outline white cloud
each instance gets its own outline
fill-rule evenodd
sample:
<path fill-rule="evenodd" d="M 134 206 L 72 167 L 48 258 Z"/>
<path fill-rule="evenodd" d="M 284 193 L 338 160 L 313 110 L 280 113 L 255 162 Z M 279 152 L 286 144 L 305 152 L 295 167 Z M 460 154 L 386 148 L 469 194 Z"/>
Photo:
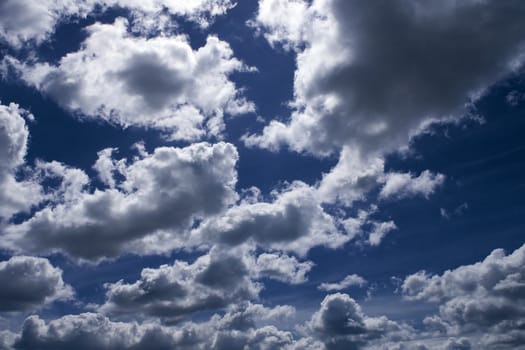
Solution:
<path fill-rule="evenodd" d="M 368 282 L 364 278 L 356 274 L 350 274 L 352 275 L 347 275 L 344 279 L 338 282 L 332 283 L 321 283 L 318 287 L 318 289 L 329 292 L 332 291 L 340 291 L 348 288 L 353 286 L 364 287 Z"/>
<path fill-rule="evenodd" d="M 483 261 L 470 265 L 461 266 L 453 270 L 448 270 L 441 275 L 431 275 L 422 271 L 409 276 L 403 281 L 402 290 L 407 299 L 433 302 L 439 304 L 439 314 L 426 319 L 425 323 L 434 331 L 452 335 L 463 335 L 472 343 L 483 348 L 514 349 L 519 345 L 522 338 L 521 334 L 525 320 L 525 246 L 523 246 L 507 256 L 502 249 L 495 250 L 487 257 Z"/>
<path fill-rule="evenodd" d="M 20 48 L 24 44 L 30 41 L 38 44 L 49 38 L 58 22 L 62 18 L 75 15 L 80 16 L 85 15 L 90 7 L 85 1 L 61 0 L 62 1 L 50 0 L 41 0 L 37 2 L 30 0 L 3 0 L 0 4 L 0 38 L 16 48 Z"/>
<path fill-rule="evenodd" d="M 307 3 L 301 0 L 268 0 L 259 2 L 259 8 L 256 20 L 251 20 L 247 23 L 263 34 L 268 42 L 273 46 L 279 43 L 292 47 L 303 41 L 303 30 L 306 24 L 308 17 L 308 7 Z M 262 31 L 258 24 L 264 23 L 265 27 L 271 28 L 271 31 Z"/>
<path fill-rule="evenodd" d="M 73 295 L 73 289 L 62 280 L 62 270 L 51 265 L 48 259 L 25 256 L 15 256 L 6 261 L 0 262 L 0 284 L 2 287 L 0 290 L 0 311 L 6 312 L 13 311 L 29 311 L 58 300 L 63 300 L 70 299 Z"/>
<path fill-rule="evenodd" d="M 240 61 L 233 57 L 233 53 L 228 44 L 213 36 L 209 36 L 204 46 L 194 51 L 185 36 L 160 36 L 149 38 L 134 37 L 128 33 L 126 19 L 119 18 L 112 24 L 93 24 L 87 28 L 89 35 L 79 51 L 63 56 L 56 67 L 47 63 L 25 64 L 11 58 L 7 59 L 20 73 L 23 80 L 55 99 L 60 105 L 86 118 L 102 120 L 124 126 L 138 126 L 154 128 L 165 132 L 167 138 L 174 140 L 195 140 L 207 136 L 219 136 L 223 130 L 223 113 L 237 114 L 252 111 L 254 106 L 242 98 L 234 83 L 227 78 L 231 73 L 248 69 Z"/>
<path fill-rule="evenodd" d="M 505 77 L 522 64 L 524 59 L 525 29 L 521 24 L 525 11 L 524 2 L 516 0 L 503 3 L 492 0 L 443 1 L 430 5 L 420 0 L 389 2 L 378 7 L 372 2 L 356 0 L 315 0 L 311 2 L 295 0 L 260 0 L 258 13 L 252 22 L 274 44 L 278 39 L 297 50 L 297 69 L 295 73 L 293 111 L 289 122 L 272 121 L 260 135 L 252 135 L 245 138 L 246 144 L 271 149 L 287 146 L 294 150 L 323 155 L 339 150 L 345 144 L 364 153 L 390 152 L 405 146 L 412 136 L 418 133 L 432 121 L 458 118 L 465 112 L 464 105 L 480 96 L 486 88 Z M 291 17 L 282 22 L 275 19 Z"/>
<path fill-rule="evenodd" d="M 16 104 L 12 103 L 7 106 L 0 104 L 0 210 L 0 219 L 8 220 L 15 213 L 29 211 L 32 205 L 36 204 L 43 198 L 40 186 L 35 182 L 28 180 L 18 181 L 15 176 L 17 170 L 24 165 L 29 134 L 27 126 L 24 117 L 29 118 L 30 114 Z"/>
<path fill-rule="evenodd" d="M 315 188 L 309 186 L 301 182 L 294 182 L 281 191 L 275 194 L 275 199 L 272 203 L 264 202 L 253 203 L 243 202 L 236 206 L 232 207 L 223 215 L 207 220 L 193 233 L 204 241 L 210 240 L 221 244 L 234 246 L 247 242 L 252 242 L 263 248 L 293 252 L 303 257 L 313 247 L 322 245 L 332 248 L 339 247 L 348 241 L 349 237 L 338 230 L 336 219 L 324 211 L 319 202 Z"/>
<path fill-rule="evenodd" d="M 221 309 L 235 303 L 256 299 L 261 288 L 259 284 L 253 282 L 250 276 L 249 266 L 241 254 L 229 254 L 212 250 L 211 252 L 200 257 L 192 264 L 182 261 L 175 261 L 173 265 L 163 265 L 157 269 L 147 268 L 141 271 L 141 279 L 131 284 L 120 281 L 116 283 L 106 285 L 107 290 L 106 297 L 108 301 L 99 309 L 106 313 L 122 313 L 141 314 L 160 317 L 166 319 L 173 319 L 201 311 Z"/>
<path fill-rule="evenodd" d="M 174 326 L 165 326 L 154 322 L 136 323 L 115 322 L 100 314 L 88 313 L 77 315 L 69 315 L 46 322 L 36 315 L 26 319 L 21 332 L 14 340 L 14 348 L 19 350 L 32 349 L 98 349 L 102 350 L 117 349 L 139 350 L 146 349 L 179 349 L 183 350 L 206 349 L 219 350 L 248 349 L 252 350 L 291 349 L 294 343 L 292 332 L 280 330 L 267 324 L 276 320 L 289 317 L 294 310 L 290 307 L 280 306 L 268 308 L 255 304 L 247 304 L 231 309 L 223 316 L 214 315 L 208 321 L 201 323 L 188 322 Z M 12 342 L 13 334 L 8 334 L 9 338 L 6 343 Z"/>
<path fill-rule="evenodd" d="M 319 195 L 325 203 L 340 203 L 349 207 L 356 201 L 365 199 L 368 192 L 380 185 L 384 177 L 384 159 L 381 157 L 365 157 L 355 150 L 348 147 L 344 147 L 340 154 L 338 162 L 328 173 L 324 174 L 322 180 L 319 185 Z"/>
<path fill-rule="evenodd" d="M 134 27 L 145 31 L 162 30 L 166 27 L 170 27 L 172 20 L 169 15 L 180 16 L 197 23 L 204 27 L 208 25 L 217 16 L 223 14 L 236 5 L 230 0 L 194 0 L 190 1 L 168 0 L 62 0 L 41 0 L 37 2 L 29 0 L 3 0 L 0 4 L 0 39 L 18 49 L 28 43 L 39 44 L 50 38 L 58 24 L 73 17 L 84 17 L 90 13 L 97 7 L 104 10 L 110 7 L 119 7 L 127 9 L 131 12 Z"/>
<path fill-rule="evenodd" d="M 258 276 L 275 279 L 286 283 L 295 284 L 300 284 L 307 281 L 307 273 L 313 268 L 314 264 L 308 261 L 304 262 L 299 262 L 295 257 L 282 254 L 272 253 L 262 253 L 257 258 L 255 268 Z"/>
<path fill-rule="evenodd" d="M 436 188 L 442 185 L 445 180 L 445 176 L 441 174 L 435 174 L 425 169 L 420 175 L 416 177 L 409 173 L 388 173 L 385 175 L 386 181 L 380 192 L 379 197 L 383 199 L 392 198 L 403 198 L 421 195 L 427 198 L 435 192 Z"/>
<path fill-rule="evenodd" d="M 373 222 L 373 227 L 369 235 L 368 243 L 373 246 L 376 246 L 380 244 L 388 233 L 392 231 L 397 229 L 396 224 L 392 221 L 388 221 L 386 222 Z"/>
<path fill-rule="evenodd" d="M 326 348 L 331 350 L 340 349 L 362 349 L 374 341 L 386 342 L 390 337 L 395 337 L 399 340 L 406 338 L 411 332 L 410 328 L 390 320 L 384 316 L 378 317 L 371 317 L 364 314 L 360 306 L 356 301 L 346 294 L 338 293 L 326 296 L 321 303 L 321 307 L 312 317 L 309 323 L 309 327 L 320 340 L 325 344 Z"/>
<path fill-rule="evenodd" d="M 234 189 L 237 178 L 235 167 L 238 157 L 235 146 L 225 143 L 214 144 L 198 143 L 184 148 L 164 147 L 156 148 L 152 154 L 146 154 L 119 169 L 122 180 L 113 188 L 91 191 L 87 186 L 90 180 L 81 170 L 68 168 L 56 162 L 40 164 L 39 168 L 48 176 L 61 179 L 61 187 L 57 190 L 51 203 L 26 221 L 6 228 L 1 246 L 15 251 L 45 253 L 60 251 L 76 258 L 91 260 L 119 256 L 122 252 L 144 254 L 168 252 L 182 245 L 194 220 L 221 213 L 238 199 Z"/>

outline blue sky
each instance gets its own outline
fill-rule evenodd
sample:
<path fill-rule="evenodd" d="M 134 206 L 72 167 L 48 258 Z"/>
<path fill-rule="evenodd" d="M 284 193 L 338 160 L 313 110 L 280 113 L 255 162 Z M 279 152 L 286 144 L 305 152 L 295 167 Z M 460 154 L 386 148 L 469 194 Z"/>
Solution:
<path fill-rule="evenodd" d="M 56 1 L 0 0 L 0 235 L 0 349 L 384 349 L 525 349 L 525 247 L 523 239 L 525 203 L 525 77 L 525 5 L 519 0 L 456 1 L 270 0 L 158 0 L 136 1 L 108 0 Z"/>

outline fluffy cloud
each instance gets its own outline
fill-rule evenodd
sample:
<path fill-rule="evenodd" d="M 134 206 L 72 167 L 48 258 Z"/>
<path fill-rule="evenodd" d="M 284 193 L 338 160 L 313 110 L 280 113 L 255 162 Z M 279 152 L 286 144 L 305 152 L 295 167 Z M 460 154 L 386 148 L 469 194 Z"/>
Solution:
<path fill-rule="evenodd" d="M 99 308 L 101 312 L 112 314 L 140 314 L 162 318 L 168 321 L 176 320 L 197 312 L 223 309 L 229 306 L 257 299 L 263 286 L 255 280 L 268 278 L 291 284 L 298 284 L 306 282 L 306 275 L 314 265 L 309 262 L 300 262 L 294 257 L 273 253 L 263 253 L 256 257 L 253 252 L 244 248 L 230 249 L 226 252 L 213 247 L 210 252 L 200 257 L 191 264 L 184 261 L 176 261 L 171 265 L 163 265 L 158 268 L 146 268 L 141 273 L 141 278 L 133 283 L 118 282 L 106 285 L 106 303 Z"/>
<path fill-rule="evenodd" d="M 167 0 L 87 0 L 94 4 L 112 6 L 117 6 L 131 10 L 134 20 L 138 21 L 147 28 L 162 29 L 162 26 L 158 28 L 159 21 L 165 17 L 161 16 L 166 12 L 171 15 L 180 16 L 197 23 L 204 27 L 209 25 L 215 16 L 222 15 L 235 6 L 234 2 L 230 0 L 197 0 L 189 1 Z M 172 21 L 169 17 L 167 21 Z"/>
<path fill-rule="evenodd" d="M 159 147 L 151 154 L 145 154 L 119 169 L 121 180 L 115 188 L 90 191 L 88 187 L 89 179 L 81 170 L 68 168 L 58 163 L 47 163 L 39 165 L 48 177 L 62 178 L 61 187 L 51 203 L 25 222 L 8 227 L 2 241 L 3 247 L 16 251 L 27 251 L 43 253 L 61 251 L 73 257 L 91 260 L 117 256 L 123 252 L 133 252 L 141 254 L 169 251 L 182 243 L 184 234 L 197 219 L 220 213 L 237 200 L 237 195 L 234 189 L 237 178 L 235 167 L 238 157 L 235 147 L 226 143 L 215 144 L 197 143 L 185 148 Z"/>
<path fill-rule="evenodd" d="M 62 279 L 62 271 L 58 268 L 53 267 L 47 259 L 24 256 L 17 256 L 9 259 L 10 260 L 0 262 L 0 284 L 2 287 L 0 290 L 0 311 L 26 311 L 31 310 L 60 299 L 62 300 L 71 298 L 73 294 L 72 288 L 64 283 Z"/>
<path fill-rule="evenodd" d="M 292 349 L 293 339 L 291 332 L 282 331 L 273 326 L 264 325 L 264 323 L 288 317 L 293 310 L 288 307 L 278 307 L 270 309 L 258 305 L 248 304 L 228 312 L 222 317 L 215 315 L 208 321 L 200 324 L 192 323 L 187 323 L 173 327 L 162 326 L 155 323 L 133 323 L 115 322 L 100 314 L 89 313 L 66 316 L 47 322 L 36 316 L 32 316 L 26 319 L 21 334 L 16 337 L 13 348 L 8 349 L 24 350 L 35 349 L 69 349 L 73 348 L 81 350 L 88 349 L 127 349 L 131 350 L 152 349 L 212 349 L 216 350 L 249 349 L 258 350 L 267 349 Z M 262 327 L 257 327 L 255 323 L 263 323 Z"/>
<path fill-rule="evenodd" d="M 17 48 L 29 42 L 39 44 L 48 39 L 53 33 L 58 23 L 72 17 L 84 17 L 97 7 L 104 10 L 110 7 L 119 7 L 129 10 L 136 28 L 150 30 L 159 30 L 172 21 L 169 15 L 181 16 L 187 19 L 198 23 L 202 26 L 207 26 L 214 17 L 223 14 L 235 5 L 229 0 L 199 0 L 189 1 L 167 0 L 135 0 L 131 1 L 113 0 L 43 0 L 36 2 L 29 0 L 2 0 L 0 4 L 0 39 Z"/>
<path fill-rule="evenodd" d="M 275 149 L 285 144 L 292 149 L 322 155 L 330 153 L 344 145 L 349 145 L 365 153 L 388 152 L 405 146 L 408 140 L 433 121 L 457 117 L 465 113 L 464 105 L 481 94 L 487 87 L 508 75 L 524 62 L 525 28 L 522 24 L 525 6 L 521 0 L 502 2 L 495 0 L 440 1 L 432 4 L 419 0 L 376 3 L 360 0 L 316 0 L 309 2 L 298 0 L 259 0 L 259 12 L 253 22 L 273 43 L 279 40 L 290 46 L 291 40 L 297 52 L 297 66 L 294 85 L 294 110 L 288 123 L 273 120 L 260 135 L 246 136 L 246 144 Z M 290 18 L 278 23 L 275 18 Z"/>
<path fill-rule="evenodd" d="M 367 284 L 367 281 L 362 277 L 356 274 L 351 274 L 353 275 L 348 275 L 342 280 L 338 282 L 332 283 L 323 283 L 318 286 L 318 289 L 325 291 L 338 291 L 346 289 L 350 287 L 355 286 L 361 287 Z"/>
<path fill-rule="evenodd" d="M 347 242 L 350 238 L 339 231 L 335 219 L 324 211 L 318 200 L 316 189 L 301 182 L 294 182 L 280 192 L 275 194 L 276 198 L 273 202 L 258 202 L 254 203 L 244 202 L 229 209 L 225 214 L 204 222 L 202 226 L 196 230 L 195 235 L 201 236 L 203 240 L 209 240 L 226 245 L 235 246 L 247 242 L 252 242 L 262 247 L 294 252 L 303 257 L 312 247 L 322 245 L 334 248 L 338 247 Z"/>
<path fill-rule="evenodd" d="M 502 249 L 495 250 L 486 258 L 482 261 L 472 265 L 462 266 L 456 269 L 447 271 L 441 275 L 430 275 L 422 271 L 407 277 L 402 286 L 403 293 L 408 299 L 434 302 L 439 304 L 439 314 L 435 316 L 426 318 L 425 322 L 429 328 L 447 334 L 473 334 L 475 338 L 471 340 L 474 344 L 480 336 L 480 346 L 488 348 L 507 349 L 515 349 L 523 338 L 522 334 L 525 323 L 525 246 L 523 246 L 507 256 Z"/>
<path fill-rule="evenodd" d="M 107 313 L 136 313 L 172 319 L 199 311 L 212 310 L 223 308 L 231 304 L 257 298 L 261 286 L 251 281 L 249 268 L 242 255 L 227 254 L 213 251 L 197 259 L 192 265 L 182 261 L 177 261 L 172 265 L 164 265 L 157 269 L 143 269 L 140 280 L 130 284 L 120 281 L 114 284 L 107 285 L 107 301 L 100 310 Z"/>
<path fill-rule="evenodd" d="M 123 126 L 138 126 L 155 128 L 164 131 L 170 140 L 193 140 L 208 136 L 219 136 L 222 130 L 224 113 L 238 114 L 253 110 L 253 105 L 241 98 L 235 84 L 227 78 L 233 72 L 247 69 L 242 63 L 233 57 L 233 53 L 228 44 L 213 36 L 208 37 L 205 45 L 194 51 L 185 36 L 159 36 L 147 39 L 128 34 L 126 19 L 117 19 L 114 24 L 94 24 L 87 28 L 89 35 L 79 51 L 64 56 L 56 66 L 45 63 L 26 65 L 11 58 L 7 59 L 20 72 L 22 79 L 53 98 L 62 106 L 86 118 L 103 120 Z"/>
<path fill-rule="evenodd" d="M 66 16 L 81 15 L 85 15 L 90 6 L 84 1 L 63 0 L 59 1 L 53 0 L 44 0 L 36 2 L 29 0 L 4 0 L 0 2 L 0 39 L 17 48 L 21 47 L 25 42 L 32 41 L 38 44 L 48 38 L 53 31 L 58 21 Z"/>
<path fill-rule="evenodd" d="M 390 337 L 397 337 L 402 338 L 408 336 L 409 328 L 387 319 L 386 317 L 370 317 L 364 314 L 360 306 L 356 301 L 346 294 L 336 293 L 325 297 L 321 304 L 320 308 L 312 317 L 309 323 L 309 326 L 318 338 L 323 341 L 327 349 L 361 349 L 372 342 L 382 338 L 384 342 Z"/>
<path fill-rule="evenodd" d="M 392 173 L 386 174 L 386 182 L 382 188 L 379 196 L 384 199 L 393 197 L 398 198 L 404 198 L 420 194 L 427 198 L 432 194 L 433 194 L 437 187 L 443 184 L 445 179 L 445 176 L 441 174 L 434 174 L 427 170 L 426 170 L 416 177 L 408 173 Z"/>
<path fill-rule="evenodd" d="M 23 165 L 27 150 L 27 143 L 29 134 L 24 117 L 33 118 L 29 113 L 12 102 L 8 106 L 0 104 L 0 189 L 0 221 L 8 219 L 14 214 L 18 212 L 27 212 L 31 207 L 42 199 L 41 187 L 36 183 L 32 181 L 18 181 L 15 176 L 17 170 Z"/>

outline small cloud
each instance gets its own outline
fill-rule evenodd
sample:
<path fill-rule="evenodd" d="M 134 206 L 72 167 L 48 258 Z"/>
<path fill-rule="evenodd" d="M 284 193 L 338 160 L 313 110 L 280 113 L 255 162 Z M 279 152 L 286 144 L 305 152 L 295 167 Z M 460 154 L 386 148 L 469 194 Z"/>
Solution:
<path fill-rule="evenodd" d="M 353 286 L 362 287 L 369 283 L 362 277 L 356 274 L 352 274 L 347 276 L 339 282 L 333 283 L 323 283 L 318 286 L 318 289 L 329 292 L 332 291 L 340 291 L 348 288 Z"/>

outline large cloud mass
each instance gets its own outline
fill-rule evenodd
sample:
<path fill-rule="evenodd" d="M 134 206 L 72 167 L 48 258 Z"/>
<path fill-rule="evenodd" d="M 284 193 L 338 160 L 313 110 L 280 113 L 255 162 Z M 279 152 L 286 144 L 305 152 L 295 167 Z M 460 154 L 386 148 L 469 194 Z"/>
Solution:
<path fill-rule="evenodd" d="M 295 99 L 293 103 L 295 109 L 288 124 L 273 120 L 259 136 L 246 137 L 247 144 L 273 149 L 285 144 L 296 151 L 306 151 L 317 154 L 326 154 L 347 144 L 366 152 L 391 151 L 405 145 L 411 136 L 418 132 L 431 120 L 440 120 L 465 113 L 463 106 L 471 99 L 475 99 L 490 85 L 503 78 L 523 63 L 524 56 L 525 30 L 523 23 L 525 4 L 519 0 L 500 1 L 494 0 L 485 1 L 471 0 L 458 2 L 451 0 L 429 2 L 418 0 L 372 2 L 364 0 L 314 0 L 310 5 L 301 0 L 260 0 L 258 15 L 252 23 L 273 43 L 280 41 L 295 47 L 297 54 L 297 66 L 294 85 Z M 278 22 L 276 18 L 289 18 Z"/>

